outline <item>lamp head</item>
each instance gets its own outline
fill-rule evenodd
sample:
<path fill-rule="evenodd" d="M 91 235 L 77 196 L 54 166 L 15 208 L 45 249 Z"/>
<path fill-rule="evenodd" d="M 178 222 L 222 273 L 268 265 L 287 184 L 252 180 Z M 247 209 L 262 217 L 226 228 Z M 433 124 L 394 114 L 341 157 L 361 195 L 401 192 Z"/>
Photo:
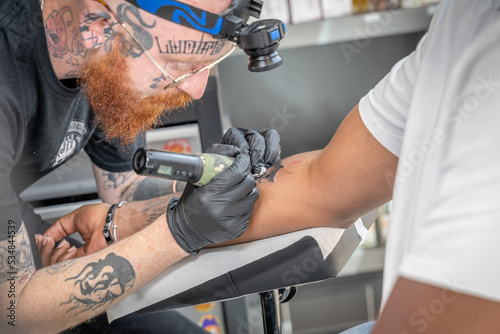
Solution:
<path fill-rule="evenodd" d="M 279 20 L 259 20 L 248 25 L 249 17 L 259 18 L 262 10 L 263 0 L 232 0 L 231 5 L 220 14 L 211 13 L 190 5 L 174 0 L 125 0 L 129 3 L 164 19 L 186 27 L 210 34 L 217 39 L 226 39 L 236 43 L 249 57 L 248 67 L 251 72 L 261 72 L 271 70 L 283 64 L 283 59 L 278 50 L 279 44 L 285 34 L 285 24 Z"/>

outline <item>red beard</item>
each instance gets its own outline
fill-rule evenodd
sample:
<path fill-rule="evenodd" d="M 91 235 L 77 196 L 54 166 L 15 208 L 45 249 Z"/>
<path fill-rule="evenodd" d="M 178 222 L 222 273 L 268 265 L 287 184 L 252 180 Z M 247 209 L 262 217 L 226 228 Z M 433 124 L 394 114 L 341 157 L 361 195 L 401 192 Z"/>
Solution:
<path fill-rule="evenodd" d="M 132 81 L 129 74 L 127 62 L 118 47 L 115 46 L 109 54 L 91 61 L 81 74 L 80 83 L 84 88 L 84 92 L 94 113 L 94 117 L 107 139 L 118 138 L 123 145 L 127 145 L 135 140 L 137 135 L 158 125 L 162 114 L 177 108 L 186 108 L 192 100 L 188 94 L 179 90 L 171 89 L 154 96 L 143 98 L 129 87 L 128 83 Z"/>

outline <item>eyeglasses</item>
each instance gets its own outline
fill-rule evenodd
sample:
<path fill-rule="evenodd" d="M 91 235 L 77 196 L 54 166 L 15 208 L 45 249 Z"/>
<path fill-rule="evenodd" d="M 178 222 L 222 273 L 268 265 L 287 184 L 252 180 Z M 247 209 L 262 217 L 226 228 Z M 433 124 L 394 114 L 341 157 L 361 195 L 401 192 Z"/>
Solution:
<path fill-rule="evenodd" d="M 167 78 L 172 81 L 166 85 L 164 89 L 172 88 L 177 86 L 184 82 L 196 74 L 211 69 L 219 63 L 230 55 L 236 48 L 238 44 L 231 42 L 229 49 L 225 52 L 218 58 L 214 61 L 207 65 L 200 68 L 196 68 L 190 72 L 179 76 L 175 77 L 171 74 L 163 67 L 159 64 L 135 36 L 125 22 L 102 0 L 95 0 L 103 5 L 113 16 L 119 23 L 127 32 L 130 36 L 139 46 L 146 55 L 163 74 Z M 167 65 L 172 63 L 171 62 L 167 63 Z"/>

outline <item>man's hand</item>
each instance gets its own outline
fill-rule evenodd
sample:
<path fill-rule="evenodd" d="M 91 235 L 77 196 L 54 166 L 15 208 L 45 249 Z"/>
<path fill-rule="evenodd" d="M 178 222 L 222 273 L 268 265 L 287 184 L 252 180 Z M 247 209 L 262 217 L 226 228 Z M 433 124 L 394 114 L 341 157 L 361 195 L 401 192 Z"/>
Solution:
<path fill-rule="evenodd" d="M 238 147 L 242 153 L 249 155 L 251 160 L 252 172 L 255 176 L 261 176 L 265 173 L 266 169 L 272 166 L 281 160 L 280 156 L 281 152 L 280 143 L 280 137 L 277 131 L 273 129 L 256 130 L 239 128 L 230 128 L 224 135 L 220 143 L 220 144 L 215 144 L 206 152 L 213 153 L 218 150 L 218 154 L 228 155 L 222 150 L 221 152 L 221 144 L 232 145 Z"/>
<path fill-rule="evenodd" d="M 256 183 L 250 172 L 250 159 L 248 155 L 240 152 L 237 147 L 228 145 L 220 145 L 218 150 L 214 149 L 212 153 L 228 155 L 235 158 L 234 163 L 224 171 L 216 175 L 208 184 L 201 187 L 196 187 L 191 184 L 187 185 L 180 199 L 175 198 L 169 203 L 167 213 L 167 220 L 170 230 L 176 241 L 187 253 L 193 254 L 198 252 L 203 247 L 234 239 L 241 235 L 247 227 L 255 202 L 258 198 Z"/>
<path fill-rule="evenodd" d="M 97 204 L 85 205 L 61 218 L 52 225 L 45 233 L 45 245 L 42 237 L 37 237 L 37 249 L 44 267 L 66 260 L 95 253 L 107 247 L 107 245 L 102 232 L 109 205 L 102 203 Z M 62 246 L 54 249 L 55 242 L 59 241 L 77 231 L 85 242 L 83 246 L 73 251 L 67 252 L 71 249 L 68 241 L 64 240 L 58 245 Z"/>

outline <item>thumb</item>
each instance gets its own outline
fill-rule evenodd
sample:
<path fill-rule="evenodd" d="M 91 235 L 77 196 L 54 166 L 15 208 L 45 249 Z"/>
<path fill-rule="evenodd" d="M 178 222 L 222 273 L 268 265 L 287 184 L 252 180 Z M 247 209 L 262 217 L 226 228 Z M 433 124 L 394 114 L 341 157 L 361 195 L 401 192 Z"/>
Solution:
<path fill-rule="evenodd" d="M 77 232 L 74 217 L 76 213 L 73 212 L 61 218 L 45 231 L 44 236 L 50 236 L 57 242 L 70 235 Z"/>

